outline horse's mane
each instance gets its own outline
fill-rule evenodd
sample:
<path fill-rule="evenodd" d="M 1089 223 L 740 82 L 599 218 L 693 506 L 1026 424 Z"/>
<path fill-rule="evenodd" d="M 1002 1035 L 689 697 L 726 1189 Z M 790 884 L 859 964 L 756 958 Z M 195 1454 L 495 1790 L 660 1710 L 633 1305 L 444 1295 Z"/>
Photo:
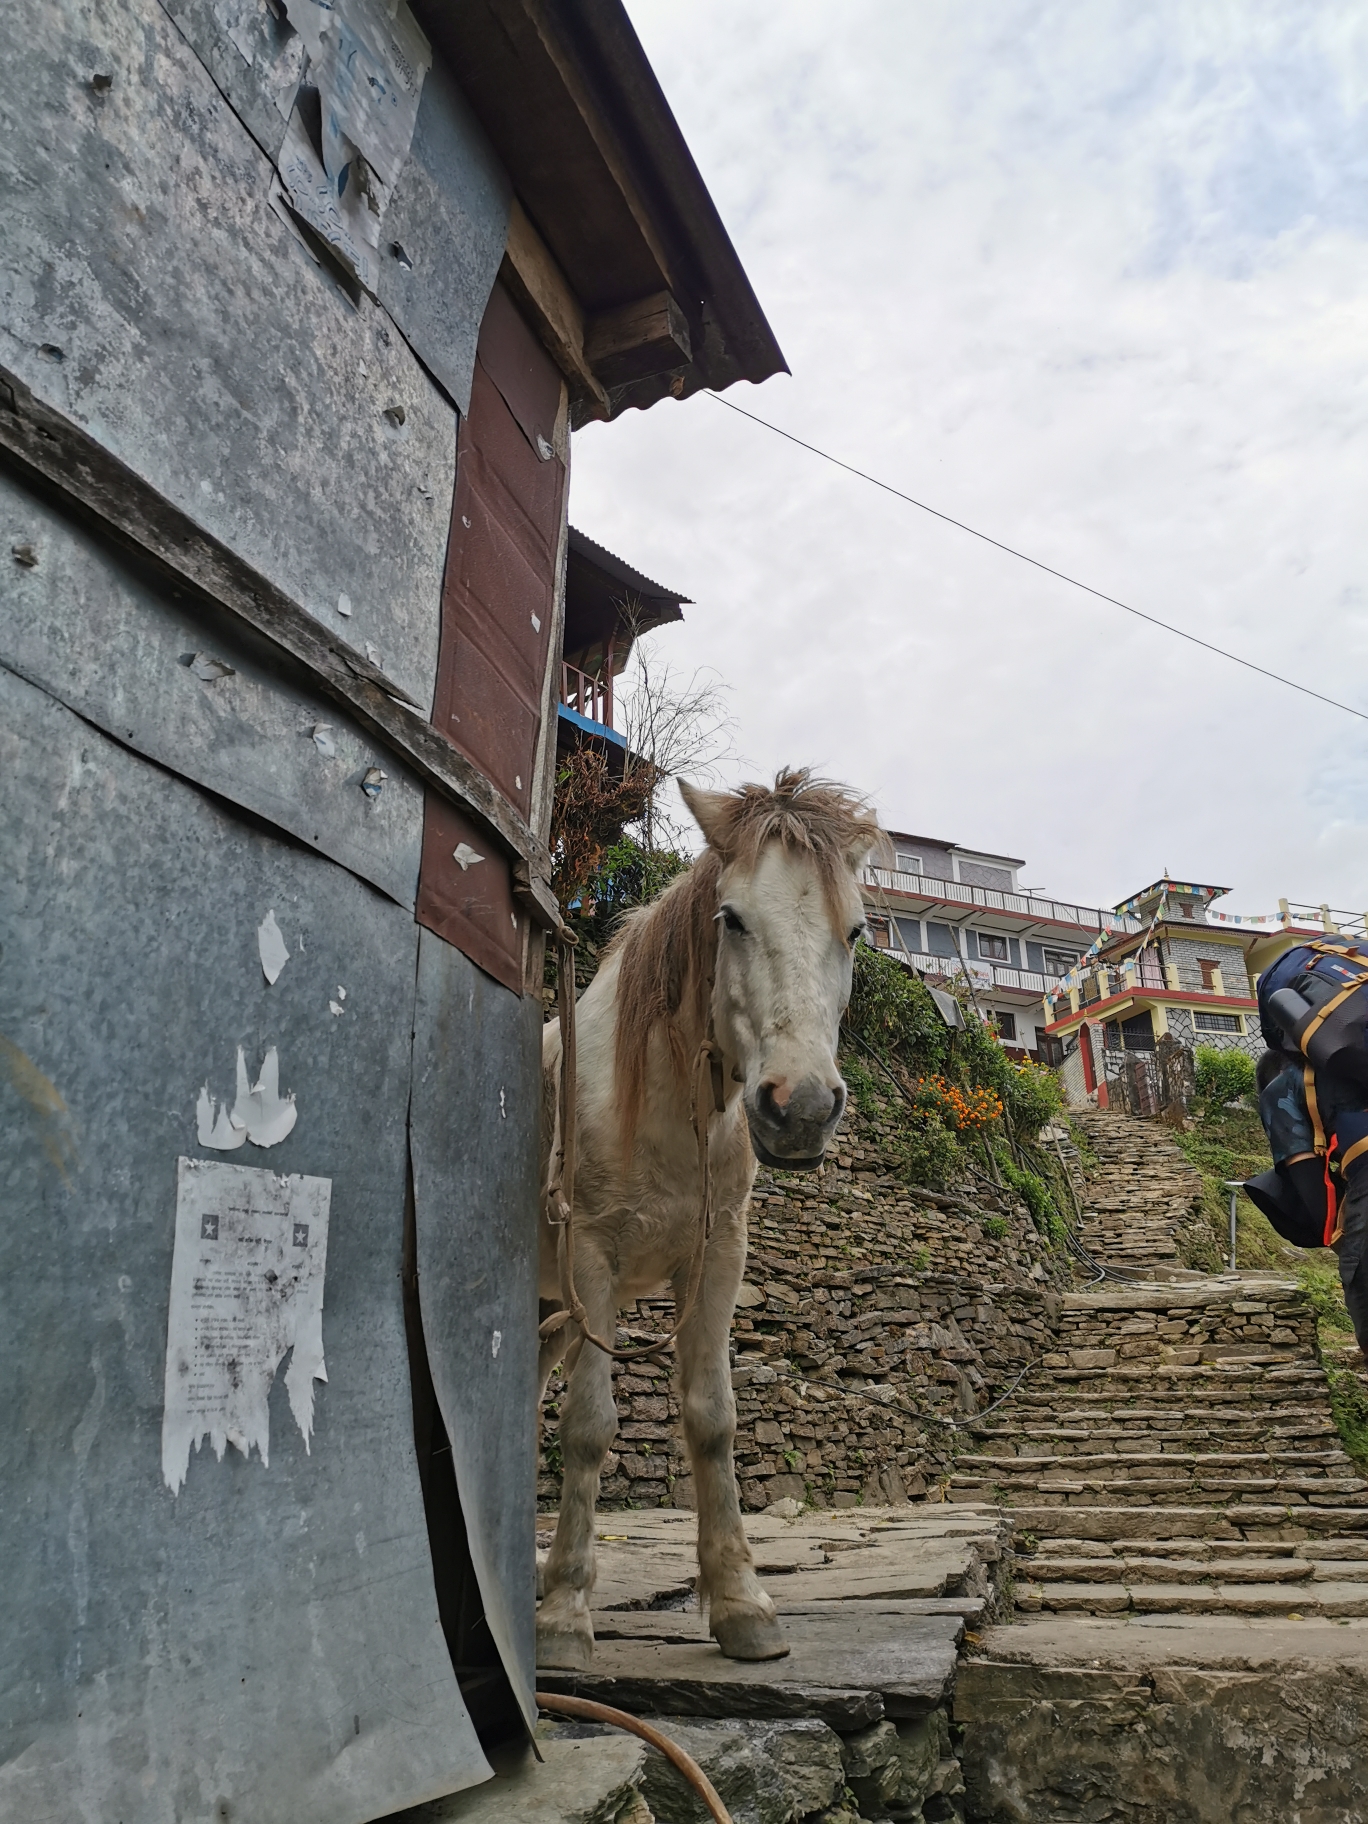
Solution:
<path fill-rule="evenodd" d="M 630 915 L 609 950 L 619 956 L 614 1069 L 624 1151 L 629 1153 L 640 1115 L 651 1034 L 663 1028 L 676 1077 L 682 1086 L 707 1027 L 717 944 L 717 883 L 724 867 L 737 862 L 752 869 L 769 841 L 812 855 L 833 920 L 840 916 L 840 885 L 853 853 L 876 845 L 881 835 L 875 814 L 865 801 L 832 782 L 813 778 L 809 769 L 783 769 L 771 788 L 748 783 L 732 794 L 711 796 L 707 849 L 653 903 Z"/>

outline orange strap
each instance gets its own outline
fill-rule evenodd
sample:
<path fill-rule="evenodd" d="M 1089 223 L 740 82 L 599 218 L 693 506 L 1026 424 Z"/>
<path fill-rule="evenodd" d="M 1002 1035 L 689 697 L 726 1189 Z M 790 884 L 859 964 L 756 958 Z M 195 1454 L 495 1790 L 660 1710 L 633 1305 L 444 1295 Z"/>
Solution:
<path fill-rule="evenodd" d="M 1315 1153 L 1320 1156 L 1326 1153 L 1327 1143 L 1317 1101 L 1313 1069 L 1308 1063 L 1304 1068 L 1304 1088 L 1308 1111 L 1313 1127 Z"/>

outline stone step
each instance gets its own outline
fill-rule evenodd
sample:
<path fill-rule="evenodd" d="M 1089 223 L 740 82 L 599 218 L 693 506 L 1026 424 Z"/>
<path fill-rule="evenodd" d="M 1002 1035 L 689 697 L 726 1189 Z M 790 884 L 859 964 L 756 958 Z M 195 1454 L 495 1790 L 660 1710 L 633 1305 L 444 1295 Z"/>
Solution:
<path fill-rule="evenodd" d="M 1363 1536 L 1368 1547 L 1368 1507 L 1329 1508 L 1320 1506 L 1240 1504 L 1227 1508 L 1199 1506 L 1099 1506 L 1022 1503 L 1009 1509 L 1018 1536 L 1103 1540 L 1202 1538 L 1235 1540 L 1242 1537 L 1277 1536 L 1286 1528 L 1300 1541 L 1313 1532 L 1324 1538 L 1339 1535 Z"/>
<path fill-rule="evenodd" d="M 1368 1582 L 1329 1582 L 1256 1585 L 1138 1583 L 1118 1585 L 1061 1582 L 1056 1584 L 1018 1585 L 1015 1605 L 1021 1613 L 1077 1613 L 1210 1614 L 1230 1617 L 1292 1615 L 1347 1618 L 1368 1616 Z"/>
<path fill-rule="evenodd" d="M 1256 1558 L 1204 1561 L 1188 1556 L 1165 1558 L 1148 1555 L 1142 1557 L 1094 1556 L 1058 1557 L 1020 1559 L 1017 1567 L 1018 1581 L 1038 1582 L 1047 1587 L 1057 1584 L 1105 1583 L 1109 1584 L 1166 1583 L 1189 1585 L 1209 1581 L 1226 1585 L 1306 1583 L 1316 1578 L 1316 1566 L 1310 1561 L 1285 1558 Z M 1360 1575 L 1346 1580 L 1368 1582 L 1368 1566 L 1357 1566 Z"/>
<path fill-rule="evenodd" d="M 1274 1450 L 1232 1453 L 1149 1450 L 1133 1450 L 1055 1455 L 1020 1453 L 1010 1455 L 962 1454 L 956 1458 L 956 1473 L 984 1475 L 1000 1470 L 1017 1474 L 1054 1469 L 1079 1473 L 1111 1467 L 1127 1470 L 1152 1466 L 1192 1471 L 1274 1464 L 1310 1471 L 1320 1466 L 1352 1473 L 1350 1462 L 1343 1450 L 1304 1451 Z"/>
<path fill-rule="evenodd" d="M 1180 1559 L 1192 1567 L 1194 1580 L 1207 1574 L 1202 1566 L 1233 1567 L 1252 1561 L 1302 1562 L 1317 1568 L 1353 1565 L 1361 1568 L 1345 1574 L 1352 1580 L 1362 1573 L 1368 1575 L 1368 1540 L 1338 1537 L 1296 1540 L 1183 1538 L 1127 1539 L 1114 1545 L 1111 1541 L 1039 1537 L 1024 1561 L 1038 1579 L 1053 1580 L 1053 1567 L 1062 1559 L 1105 1561 L 1143 1561 L 1153 1558 Z M 1240 1581 L 1237 1571 L 1221 1569 L 1215 1574 Z"/>
<path fill-rule="evenodd" d="M 1147 1495 L 1163 1497 L 1181 1489 L 1219 1501 L 1255 1494 L 1270 1501 L 1282 1498 L 1304 1496 L 1323 1505 L 1361 1499 L 1368 1505 L 1368 1483 L 1359 1477 L 1293 1477 L 1193 1475 L 1179 1470 L 1171 1476 L 1091 1476 L 1042 1478 L 1023 1474 L 986 1477 L 957 1474 L 951 1477 L 950 1490 L 974 1490 L 986 1496 L 994 1489 L 1006 1495 L 1031 1491 L 1063 1497 L 1093 1496 L 1131 1498 Z"/>

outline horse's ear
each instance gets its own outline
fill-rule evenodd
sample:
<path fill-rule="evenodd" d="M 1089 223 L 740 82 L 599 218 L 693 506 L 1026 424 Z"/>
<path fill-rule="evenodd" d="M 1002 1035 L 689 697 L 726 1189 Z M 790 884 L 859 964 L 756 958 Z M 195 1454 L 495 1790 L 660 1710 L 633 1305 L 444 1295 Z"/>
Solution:
<path fill-rule="evenodd" d="M 846 851 L 846 859 L 852 871 L 858 875 L 866 865 L 889 867 L 892 863 L 892 847 L 886 834 L 879 826 L 866 824 L 861 827 Z"/>
<path fill-rule="evenodd" d="M 709 846 L 721 855 L 726 853 L 737 801 L 731 793 L 704 790 L 680 779 L 678 785 L 686 806 L 696 822 Z"/>

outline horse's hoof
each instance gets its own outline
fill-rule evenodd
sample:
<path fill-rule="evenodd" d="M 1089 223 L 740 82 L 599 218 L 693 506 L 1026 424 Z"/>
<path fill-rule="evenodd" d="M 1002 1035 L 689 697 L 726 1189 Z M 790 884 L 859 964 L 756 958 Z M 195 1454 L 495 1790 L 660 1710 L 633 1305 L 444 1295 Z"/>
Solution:
<path fill-rule="evenodd" d="M 777 1618 L 753 1608 L 734 1608 L 712 1611 L 709 1622 L 710 1630 L 724 1656 L 742 1661 L 760 1661 L 786 1657 L 790 1651 Z"/>
<path fill-rule="evenodd" d="M 593 1631 L 581 1631 L 563 1628 L 542 1628 L 539 1624 L 536 1635 L 536 1664 L 539 1669 L 571 1671 L 586 1671 L 591 1668 L 594 1649 Z"/>

